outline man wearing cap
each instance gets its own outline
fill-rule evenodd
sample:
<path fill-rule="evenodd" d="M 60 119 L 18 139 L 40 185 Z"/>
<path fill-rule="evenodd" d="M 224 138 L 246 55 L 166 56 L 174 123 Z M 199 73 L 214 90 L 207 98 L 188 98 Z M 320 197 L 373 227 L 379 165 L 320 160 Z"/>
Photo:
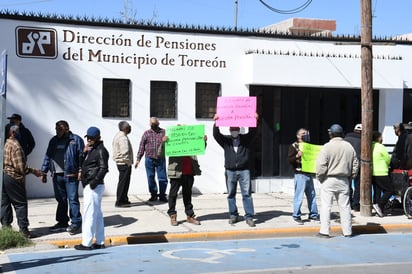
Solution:
<path fill-rule="evenodd" d="M 10 123 L 6 125 L 5 132 L 5 140 L 6 138 L 7 140 L 11 125 L 17 125 L 19 128 L 19 133 L 16 137 L 20 144 L 24 152 L 26 157 L 32 152 L 35 146 L 35 141 L 30 130 L 25 127 L 22 122 L 22 118 L 21 115 L 14 113 L 16 114 L 12 114 L 12 116 L 6 118 L 10 120 Z"/>
<path fill-rule="evenodd" d="M 321 226 L 318 236 L 324 238 L 329 238 L 330 230 L 330 216 L 334 196 L 339 206 L 340 212 L 340 217 L 343 235 L 346 237 L 352 237 L 352 224 L 350 203 L 349 196 L 349 186 L 351 179 L 355 178 L 358 172 L 359 163 L 354 149 L 351 144 L 343 140 L 343 128 L 337 124 L 333 124 L 328 130 L 330 141 L 324 145 L 319 154 L 316 163 L 316 176 L 321 184 L 321 212 L 320 216 Z"/>
<path fill-rule="evenodd" d="M 49 227 L 51 232 L 57 232 L 66 231 L 73 235 L 79 233 L 81 228 L 82 219 L 80 211 L 80 205 L 78 191 L 79 184 L 80 156 L 83 153 L 84 143 L 81 137 L 71 132 L 67 121 L 61 120 L 56 122 L 55 127 L 56 135 L 50 139 L 41 169 L 43 173 L 42 180 L 43 184 L 47 182 L 47 171 L 51 173 L 55 198 L 58 204 L 56 211 L 56 223 L 53 227 Z M 68 224 L 71 218 L 71 225 Z"/>
<path fill-rule="evenodd" d="M 88 250 L 105 248 L 105 241 L 104 222 L 101 204 L 103 193 L 105 188 L 104 183 L 104 178 L 108 170 L 108 161 L 109 155 L 101 140 L 100 131 L 97 127 L 90 127 L 86 132 L 87 143 L 81 156 L 81 179 L 83 187 L 83 192 L 84 208 L 82 228 L 82 243 L 73 247 L 77 250 Z M 95 237 L 95 243 L 92 242 Z"/>
<path fill-rule="evenodd" d="M 355 150 L 357 157 L 359 163 L 360 163 L 361 147 L 361 138 L 362 124 L 358 124 L 354 126 L 354 131 L 345 135 L 344 140 L 350 143 Z M 354 189 L 352 187 L 352 183 L 350 183 L 350 200 L 351 208 L 355 211 L 360 211 L 360 166 L 359 169 L 357 176 L 353 179 Z"/>
<path fill-rule="evenodd" d="M 395 135 L 399 137 L 392 152 L 390 165 L 391 169 L 407 169 L 407 168 L 406 145 L 408 137 L 408 132 L 406 131 L 403 123 L 398 123 L 393 126 Z"/>

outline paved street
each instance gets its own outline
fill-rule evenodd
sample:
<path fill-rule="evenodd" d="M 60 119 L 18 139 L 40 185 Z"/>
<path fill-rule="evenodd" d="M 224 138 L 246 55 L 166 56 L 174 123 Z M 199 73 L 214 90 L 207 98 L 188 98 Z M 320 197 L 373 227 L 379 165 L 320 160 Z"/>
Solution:
<path fill-rule="evenodd" d="M 34 273 L 71 273 L 75 274 L 88 273 L 177 273 L 181 274 L 190 273 L 336 273 L 348 273 L 349 268 L 351 273 L 382 273 L 384 269 L 397 269 L 396 273 L 410 273 L 411 262 L 410 253 L 412 242 L 412 234 L 393 233 L 385 234 L 361 235 L 351 238 L 339 236 L 328 239 L 323 239 L 315 237 L 293 237 L 239 240 L 146 244 L 115 246 L 101 250 L 85 251 L 78 251 L 73 248 L 2 255 L 0 261 L 3 273 L 29 274 Z"/>

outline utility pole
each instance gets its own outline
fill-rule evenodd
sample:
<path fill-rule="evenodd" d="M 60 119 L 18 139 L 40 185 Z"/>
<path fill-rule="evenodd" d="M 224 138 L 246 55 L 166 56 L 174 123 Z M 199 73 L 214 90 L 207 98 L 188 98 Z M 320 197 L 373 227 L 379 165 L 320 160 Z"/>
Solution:
<path fill-rule="evenodd" d="M 235 26 L 235 30 L 237 30 L 238 18 L 238 0 L 235 0 L 234 5 L 235 3 L 235 20 L 234 22 Z"/>
<path fill-rule="evenodd" d="M 372 168 L 372 148 L 373 112 L 373 81 L 372 58 L 372 23 L 371 0 L 361 0 L 361 109 L 362 130 L 361 133 L 361 164 L 360 162 L 361 171 L 360 182 L 361 180 L 360 191 L 360 212 L 361 216 L 371 216 L 371 190 Z"/>

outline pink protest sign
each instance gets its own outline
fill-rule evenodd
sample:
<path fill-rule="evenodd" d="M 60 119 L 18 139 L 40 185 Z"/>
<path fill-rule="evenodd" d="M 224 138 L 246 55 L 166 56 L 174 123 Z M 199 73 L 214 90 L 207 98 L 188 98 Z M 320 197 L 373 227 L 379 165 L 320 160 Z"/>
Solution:
<path fill-rule="evenodd" d="M 216 126 L 227 126 L 250 127 L 256 127 L 256 116 L 255 118 L 256 110 L 256 97 L 248 97 L 245 96 L 241 97 L 217 97 L 217 112 L 218 118 L 216 121 Z"/>

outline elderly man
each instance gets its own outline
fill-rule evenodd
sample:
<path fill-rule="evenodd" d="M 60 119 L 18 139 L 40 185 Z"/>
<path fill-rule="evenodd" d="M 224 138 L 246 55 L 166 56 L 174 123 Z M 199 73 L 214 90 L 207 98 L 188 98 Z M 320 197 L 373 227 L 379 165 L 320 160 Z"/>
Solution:
<path fill-rule="evenodd" d="M 350 190 L 349 186 L 351 179 L 355 178 L 358 172 L 359 163 L 354 149 L 351 144 L 343 140 L 343 128 L 337 124 L 333 124 L 328 130 L 330 141 L 323 146 L 318 156 L 316 164 L 316 176 L 321 184 L 321 212 L 320 216 L 321 226 L 318 236 L 324 238 L 329 238 L 330 230 L 330 216 L 334 196 L 339 206 L 342 230 L 345 237 L 352 237 L 352 225 L 350 201 L 349 196 Z"/>
<path fill-rule="evenodd" d="M 112 143 L 113 151 L 113 159 L 117 166 L 119 172 L 119 176 L 117 188 L 116 197 L 115 207 L 128 207 L 131 203 L 128 198 L 128 192 L 130 184 L 131 174 L 131 167 L 133 164 L 133 151 L 131 143 L 127 136 L 131 131 L 131 127 L 128 122 L 124 121 L 120 121 L 118 125 L 119 131 L 115 136 Z"/>

